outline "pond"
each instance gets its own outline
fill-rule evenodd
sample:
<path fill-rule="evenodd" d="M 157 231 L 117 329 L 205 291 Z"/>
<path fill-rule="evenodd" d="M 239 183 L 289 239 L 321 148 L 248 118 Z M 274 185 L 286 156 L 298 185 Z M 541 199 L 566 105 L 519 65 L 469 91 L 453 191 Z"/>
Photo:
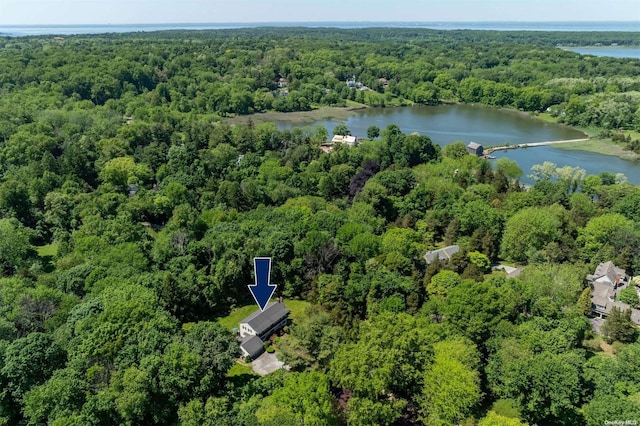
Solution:
<path fill-rule="evenodd" d="M 406 135 L 415 132 L 429 136 L 437 144 L 444 146 L 460 140 L 466 144 L 472 141 L 488 146 L 560 140 L 577 139 L 585 137 L 583 133 L 567 127 L 545 122 L 531 117 L 527 114 L 515 111 L 503 110 L 471 105 L 440 105 L 391 108 L 368 108 L 357 112 L 343 122 L 354 136 L 366 137 L 368 127 L 374 125 L 384 130 L 389 124 L 397 124 Z M 551 161 L 561 166 L 578 166 L 586 169 L 589 174 L 598 174 L 604 171 L 625 174 L 630 182 L 640 185 L 640 168 L 638 164 L 611 156 L 588 152 L 564 150 L 549 146 L 495 152 L 496 157 L 508 157 L 518 162 L 525 175 L 530 174 L 531 165 Z M 325 120 L 308 123 L 309 126 L 324 125 L 331 135 L 334 128 L 341 123 Z M 281 129 L 290 129 L 299 125 L 281 121 L 275 123 Z"/>

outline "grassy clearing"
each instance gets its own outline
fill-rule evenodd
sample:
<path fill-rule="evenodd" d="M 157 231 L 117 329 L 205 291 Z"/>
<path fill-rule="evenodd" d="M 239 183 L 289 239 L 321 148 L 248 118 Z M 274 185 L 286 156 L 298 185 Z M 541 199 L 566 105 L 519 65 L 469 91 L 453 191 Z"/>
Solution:
<path fill-rule="evenodd" d="M 553 147 L 559 149 L 591 152 L 605 155 L 609 155 L 618 157 L 624 160 L 633 161 L 640 161 L 640 155 L 630 151 L 624 150 L 624 145 L 613 142 L 610 138 L 599 138 L 602 129 L 591 127 L 582 127 L 576 126 L 571 128 L 582 132 L 589 136 L 590 140 L 586 141 L 553 145 Z M 557 119 L 546 113 L 542 113 L 535 116 L 543 121 L 557 124 Z M 624 131 L 624 135 L 630 135 L 632 139 L 636 139 L 640 138 L 640 133 L 633 131 Z"/>
<path fill-rule="evenodd" d="M 244 318 L 254 312 L 258 307 L 254 304 L 235 309 L 237 310 L 232 311 L 227 317 L 219 318 L 218 321 L 223 327 L 229 330 L 232 330 L 239 327 L 239 322 Z"/>
<path fill-rule="evenodd" d="M 554 148 L 568 150 L 575 150 L 591 152 L 606 155 L 616 156 L 624 160 L 633 161 L 640 161 L 640 155 L 624 149 L 623 145 L 615 143 L 609 139 L 594 138 L 587 141 L 567 143 L 555 145 L 553 145 Z"/>
<path fill-rule="evenodd" d="M 306 309 L 311 306 L 311 303 L 305 301 L 295 300 L 285 300 L 284 302 L 287 309 L 291 310 L 290 318 L 295 321 L 303 316 Z"/>
<path fill-rule="evenodd" d="M 248 115 L 238 116 L 225 119 L 229 124 L 247 124 L 250 120 L 254 123 L 258 123 L 278 121 L 285 122 L 303 126 L 318 121 L 323 120 L 344 121 L 357 110 L 367 108 L 363 105 L 351 101 L 352 105 L 345 107 L 321 107 L 310 111 L 288 112 L 275 112 L 259 113 Z"/>
<path fill-rule="evenodd" d="M 227 377 L 231 377 L 244 375 L 248 374 L 249 375 L 257 375 L 253 372 L 252 368 L 252 364 L 245 364 L 244 362 L 240 363 L 241 362 L 236 362 L 232 367 L 227 374 Z"/>
<path fill-rule="evenodd" d="M 58 251 L 58 245 L 56 244 L 51 244 L 47 245 L 41 246 L 36 247 L 37 252 L 40 257 L 54 257 L 57 255 Z"/>
<path fill-rule="evenodd" d="M 232 330 L 239 327 L 239 322 L 246 317 L 258 309 L 257 304 L 252 304 L 236 309 L 227 316 L 217 320 L 225 329 Z M 297 318 L 301 318 L 307 308 L 312 305 L 309 302 L 296 300 L 285 300 L 284 302 L 287 309 L 291 311 L 290 318 L 295 321 Z"/>

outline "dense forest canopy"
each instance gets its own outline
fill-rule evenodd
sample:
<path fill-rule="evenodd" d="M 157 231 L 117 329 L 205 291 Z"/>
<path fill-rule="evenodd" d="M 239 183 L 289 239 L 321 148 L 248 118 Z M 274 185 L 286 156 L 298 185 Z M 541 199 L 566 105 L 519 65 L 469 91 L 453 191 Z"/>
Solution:
<path fill-rule="evenodd" d="M 584 278 L 601 262 L 611 261 L 631 275 L 640 273 L 640 189 L 609 173 L 588 176 L 580 169 L 546 163 L 534 169 L 535 185 L 526 190 L 518 181 L 524 172 L 511 160 L 490 161 L 469 155 L 461 142 L 441 148 L 424 135 L 406 134 L 396 125 L 374 130 L 359 146 L 336 145 L 328 154 L 320 148 L 329 135 L 323 126 L 281 131 L 272 123 L 232 125 L 225 118 L 262 111 L 302 111 L 320 106 L 430 104 L 449 101 L 552 112 L 564 123 L 597 126 L 605 131 L 640 130 L 640 63 L 633 60 L 581 56 L 554 45 L 603 43 L 640 44 L 639 33 L 546 33 L 396 29 L 264 29 L 50 37 L 0 38 L 0 424 L 113 425 L 425 424 L 430 425 L 603 424 L 605 420 L 640 419 L 640 344 L 627 313 L 617 311 L 602 325 L 602 337 L 591 331 L 591 292 Z M 308 301 L 308 307 L 272 345 L 291 369 L 262 377 L 237 373 L 238 342 L 219 321 L 237 307 L 254 304 L 246 285 L 252 282 L 252 257 L 273 257 L 272 280 L 285 300 Z M 455 243 L 461 249 L 447 262 L 425 263 L 424 252 Z M 524 268 L 516 279 L 490 268 L 498 261 Z M 631 306 L 640 304 L 631 285 L 623 298 Z M 354 76 L 368 91 L 345 84 Z"/>

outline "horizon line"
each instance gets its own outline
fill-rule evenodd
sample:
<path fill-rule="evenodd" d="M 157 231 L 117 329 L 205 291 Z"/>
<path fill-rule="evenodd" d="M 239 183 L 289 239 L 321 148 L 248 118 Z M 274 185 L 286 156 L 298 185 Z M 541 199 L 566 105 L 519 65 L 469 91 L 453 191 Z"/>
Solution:
<path fill-rule="evenodd" d="M 591 24 L 622 23 L 636 23 L 640 25 L 640 20 L 439 20 L 427 21 L 405 20 L 367 20 L 357 21 L 351 20 L 345 21 L 335 20 L 319 20 L 315 21 L 251 21 L 203 22 L 129 22 L 111 23 L 113 22 L 101 23 L 97 22 L 91 23 L 38 23 L 26 24 L 0 23 L 0 26 L 23 27 L 53 27 L 76 26 L 124 26 L 139 25 L 143 26 L 162 25 L 257 25 L 280 24 L 325 24 L 329 23 L 342 24 L 364 24 L 368 23 L 377 24 L 481 24 L 504 23 L 527 24 L 582 24 L 587 23 Z"/>

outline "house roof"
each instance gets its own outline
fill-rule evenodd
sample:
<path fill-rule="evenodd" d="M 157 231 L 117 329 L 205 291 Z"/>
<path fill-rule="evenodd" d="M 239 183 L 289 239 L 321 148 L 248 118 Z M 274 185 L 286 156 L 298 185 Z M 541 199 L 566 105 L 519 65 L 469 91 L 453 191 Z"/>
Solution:
<path fill-rule="evenodd" d="M 241 341 L 240 345 L 243 350 L 247 352 L 249 356 L 254 357 L 258 355 L 264 351 L 264 344 L 262 340 L 256 335 L 251 335 L 246 337 Z"/>
<path fill-rule="evenodd" d="M 592 297 L 592 303 L 597 305 L 604 306 L 607 313 L 606 306 L 612 301 L 609 299 L 613 297 L 613 287 L 609 285 L 603 283 L 597 282 L 593 282 Z"/>
<path fill-rule="evenodd" d="M 611 261 L 607 261 L 609 262 L 600 263 L 597 267 L 593 275 L 586 277 L 593 281 L 603 282 L 603 283 L 607 282 L 614 285 L 618 280 L 618 274 L 622 280 L 626 277 L 626 273 L 623 269 L 616 267 Z"/>
<path fill-rule="evenodd" d="M 515 278 L 519 277 L 522 272 L 524 268 L 523 267 L 519 267 L 512 270 L 512 271 L 507 273 L 506 278 Z"/>
<path fill-rule="evenodd" d="M 616 307 L 622 311 L 631 309 L 631 320 L 636 324 L 640 325 L 640 309 L 632 308 L 627 304 L 622 302 L 616 301 L 612 301 L 609 299 L 604 299 L 593 297 L 592 299 L 592 303 L 597 304 L 604 307 L 604 309 L 600 308 L 596 308 L 595 311 L 601 313 L 606 314 L 610 314 L 612 309 Z"/>
<path fill-rule="evenodd" d="M 424 258 L 427 264 L 433 263 L 436 259 L 445 260 L 450 260 L 451 256 L 459 251 L 460 248 L 457 244 L 452 246 L 448 246 L 441 249 L 436 250 L 427 252 L 424 256 Z"/>
<path fill-rule="evenodd" d="M 482 145 L 478 143 L 474 142 L 470 142 L 467 147 L 474 150 L 478 150 L 477 149 L 482 147 Z"/>
<path fill-rule="evenodd" d="M 259 335 L 267 331 L 279 322 L 288 316 L 290 311 L 287 310 L 282 302 L 270 302 L 263 311 L 257 310 L 239 323 L 241 324 L 246 323 L 254 330 L 257 335 Z"/>

